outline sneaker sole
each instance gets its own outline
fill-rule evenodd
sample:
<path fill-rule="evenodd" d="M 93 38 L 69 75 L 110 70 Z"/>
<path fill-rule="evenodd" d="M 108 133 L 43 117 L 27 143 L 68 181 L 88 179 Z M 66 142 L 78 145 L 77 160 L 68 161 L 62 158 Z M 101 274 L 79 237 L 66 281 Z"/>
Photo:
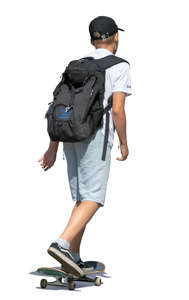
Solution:
<path fill-rule="evenodd" d="M 70 259 L 65 255 L 56 249 L 51 247 L 46 251 L 50 254 L 50 255 L 62 264 L 64 264 L 66 267 L 66 271 L 67 273 L 71 273 L 73 275 L 81 277 L 84 276 L 84 272 Z"/>

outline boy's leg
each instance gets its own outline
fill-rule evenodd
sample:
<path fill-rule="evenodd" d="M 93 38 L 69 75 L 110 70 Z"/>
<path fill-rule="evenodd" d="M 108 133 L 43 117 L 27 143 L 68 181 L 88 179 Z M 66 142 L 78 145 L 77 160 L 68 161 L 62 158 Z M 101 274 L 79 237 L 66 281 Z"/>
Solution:
<path fill-rule="evenodd" d="M 73 253 L 78 253 L 79 255 L 80 251 L 80 248 L 81 240 L 83 236 L 86 226 L 75 236 L 75 237 L 72 241 L 70 245 L 70 251 Z M 74 213 L 76 213 L 77 209 L 81 203 L 81 201 L 77 201 L 74 206 L 72 212 L 71 216 L 73 216 Z M 71 217 L 70 218 L 71 220 Z"/>
<path fill-rule="evenodd" d="M 87 266 L 81 261 L 79 257 L 73 256 L 70 250 L 70 246 L 74 239 L 79 240 L 86 225 L 100 206 L 102 204 L 92 201 L 87 201 L 83 200 L 80 205 L 76 208 L 74 210 L 64 231 L 61 235 L 56 241 L 51 244 L 47 251 L 53 257 L 60 262 L 66 272 L 78 276 L 83 276 L 84 274 L 82 268 L 88 267 L 91 271 L 91 266 Z"/>
<path fill-rule="evenodd" d="M 70 245 L 70 250 L 72 253 L 76 253 L 80 254 L 80 248 L 81 242 L 86 226 L 75 236 Z"/>
<path fill-rule="evenodd" d="M 79 233 L 82 234 L 82 229 L 84 233 L 84 228 L 101 205 L 101 204 L 98 203 L 93 201 L 83 201 L 72 214 L 66 227 L 64 231 L 61 235 L 60 238 L 65 240 L 69 243 L 71 244 L 74 239 Z"/>

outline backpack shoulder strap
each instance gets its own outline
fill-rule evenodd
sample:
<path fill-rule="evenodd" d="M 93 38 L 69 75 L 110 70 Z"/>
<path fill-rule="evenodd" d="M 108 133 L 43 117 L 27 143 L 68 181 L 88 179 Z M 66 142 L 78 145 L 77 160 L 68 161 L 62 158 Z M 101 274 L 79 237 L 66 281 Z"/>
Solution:
<path fill-rule="evenodd" d="M 119 63 L 124 62 L 128 63 L 129 65 L 129 62 L 123 59 L 112 54 L 100 59 L 95 59 L 94 63 L 96 63 L 98 68 L 101 70 L 105 70 Z M 105 129 L 104 143 L 103 147 L 102 160 L 105 160 L 106 153 L 108 141 L 109 131 L 109 122 L 110 116 L 109 111 L 112 106 L 112 94 L 108 99 L 108 104 L 104 110 L 103 115 L 105 112 L 106 116 Z"/>
<path fill-rule="evenodd" d="M 95 59 L 94 63 L 95 62 L 97 64 L 99 68 L 104 70 L 109 68 L 112 67 L 112 66 L 122 62 L 125 62 L 129 64 L 130 63 L 126 60 L 112 54 L 113 55 L 109 55 L 105 57 L 99 59 Z"/>

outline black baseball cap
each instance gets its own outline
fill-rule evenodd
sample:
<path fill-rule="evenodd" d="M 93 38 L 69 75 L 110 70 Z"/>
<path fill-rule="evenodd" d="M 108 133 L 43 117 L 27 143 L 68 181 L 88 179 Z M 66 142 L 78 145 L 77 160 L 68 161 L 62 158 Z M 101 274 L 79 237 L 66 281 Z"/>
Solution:
<path fill-rule="evenodd" d="M 112 18 L 105 16 L 98 16 L 98 17 L 92 20 L 89 25 L 89 29 L 90 35 L 93 40 L 101 39 L 105 39 L 114 34 L 119 30 L 124 31 L 123 29 L 119 28 L 118 27 L 114 20 Z"/>

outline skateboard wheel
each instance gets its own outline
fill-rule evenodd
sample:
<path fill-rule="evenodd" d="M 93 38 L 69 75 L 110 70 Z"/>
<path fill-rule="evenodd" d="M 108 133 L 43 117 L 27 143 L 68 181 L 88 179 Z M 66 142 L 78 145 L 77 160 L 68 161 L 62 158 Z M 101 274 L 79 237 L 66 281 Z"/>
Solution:
<path fill-rule="evenodd" d="M 100 277 L 96 277 L 94 281 L 94 282 L 96 286 L 100 286 L 101 284 L 101 278 Z"/>
<path fill-rule="evenodd" d="M 74 290 L 75 288 L 75 283 L 73 281 L 69 281 L 68 284 L 69 291 L 70 290 Z"/>
<path fill-rule="evenodd" d="M 68 277 L 67 280 L 68 284 L 70 282 L 73 282 L 73 277 Z"/>
<path fill-rule="evenodd" d="M 47 286 L 47 280 L 46 279 L 42 279 L 40 283 L 41 288 L 46 288 Z"/>

